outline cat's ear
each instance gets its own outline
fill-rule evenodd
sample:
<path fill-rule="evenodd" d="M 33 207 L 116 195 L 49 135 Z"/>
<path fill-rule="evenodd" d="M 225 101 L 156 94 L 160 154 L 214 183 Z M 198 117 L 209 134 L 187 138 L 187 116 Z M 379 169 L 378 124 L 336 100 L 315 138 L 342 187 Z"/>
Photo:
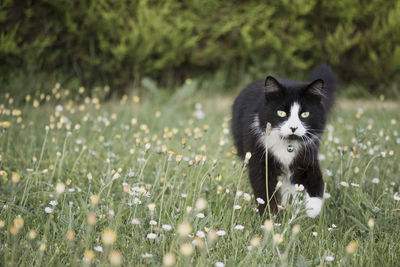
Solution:
<path fill-rule="evenodd" d="M 282 87 L 278 81 L 273 77 L 271 76 L 267 76 L 265 82 L 265 90 L 267 100 L 269 96 L 278 96 L 280 95 L 282 91 Z"/>
<path fill-rule="evenodd" d="M 318 79 L 314 81 L 304 90 L 308 93 L 316 96 L 321 98 L 323 95 L 324 82 L 322 79 Z"/>

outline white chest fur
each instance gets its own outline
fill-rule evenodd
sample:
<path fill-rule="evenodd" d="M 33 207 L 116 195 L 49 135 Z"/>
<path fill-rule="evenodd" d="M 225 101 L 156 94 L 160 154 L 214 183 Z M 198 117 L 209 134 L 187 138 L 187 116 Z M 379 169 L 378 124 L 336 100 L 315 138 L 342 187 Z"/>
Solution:
<path fill-rule="evenodd" d="M 287 140 L 282 138 L 280 134 L 280 129 L 272 129 L 271 133 L 268 139 L 268 151 L 272 153 L 276 159 L 278 159 L 285 169 L 288 170 L 291 163 L 296 156 L 298 151 L 301 145 L 296 141 Z M 255 115 L 254 120 L 252 124 L 252 129 L 258 136 L 258 140 L 259 144 L 265 147 L 265 134 L 260 128 L 260 124 L 258 115 Z M 289 152 L 288 150 L 288 145 L 292 145 L 295 151 Z"/>

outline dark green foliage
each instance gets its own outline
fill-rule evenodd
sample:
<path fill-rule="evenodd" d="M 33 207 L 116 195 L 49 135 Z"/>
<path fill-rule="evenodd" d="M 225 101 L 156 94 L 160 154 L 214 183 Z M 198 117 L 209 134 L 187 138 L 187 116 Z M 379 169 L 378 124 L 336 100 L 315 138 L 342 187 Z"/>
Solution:
<path fill-rule="evenodd" d="M 326 62 L 332 65 L 344 84 L 354 83 L 359 84 L 372 94 L 397 94 L 400 69 L 400 2 L 389 0 L 355 1 L 351 0 L 329 1 L 304 0 L 262 1 L 227 1 L 207 0 L 203 1 L 175 0 L 154 1 L 148 0 L 126 1 L 96 0 L 37 0 L 5 0 L 0 2 L 0 87 L 8 87 L 27 73 L 45 73 L 54 80 L 55 73 L 63 78 L 62 83 L 77 79 L 87 87 L 109 84 L 112 89 L 121 92 L 132 86 L 139 86 L 142 77 L 149 77 L 166 87 L 179 83 L 189 77 L 203 78 L 212 76 L 217 79 L 220 90 L 240 86 L 248 80 L 263 78 L 269 73 L 300 78 L 318 64 Z"/>

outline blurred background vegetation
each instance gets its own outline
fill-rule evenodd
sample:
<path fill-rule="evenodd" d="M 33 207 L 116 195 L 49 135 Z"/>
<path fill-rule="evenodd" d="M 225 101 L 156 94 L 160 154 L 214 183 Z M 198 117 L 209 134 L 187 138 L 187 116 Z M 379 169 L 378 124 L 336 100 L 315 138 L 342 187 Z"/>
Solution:
<path fill-rule="evenodd" d="M 153 90 L 157 88 L 165 88 L 166 93 L 191 78 L 201 90 L 223 91 L 236 90 L 255 79 L 262 79 L 268 74 L 304 79 L 313 68 L 324 62 L 330 63 L 338 74 L 342 86 L 341 95 L 348 97 L 363 97 L 383 95 L 399 98 L 400 94 L 400 1 L 390 0 L 348 0 L 328 1 L 306 0 L 257 1 L 179 0 L 147 0 L 125 1 L 99 0 L 2 0 L 0 4 L 0 90 L 12 91 L 15 96 L 50 91 L 57 81 L 74 93 L 81 86 L 86 86 L 88 94 L 97 87 L 110 86 L 109 94 L 122 95 L 134 90 Z"/>

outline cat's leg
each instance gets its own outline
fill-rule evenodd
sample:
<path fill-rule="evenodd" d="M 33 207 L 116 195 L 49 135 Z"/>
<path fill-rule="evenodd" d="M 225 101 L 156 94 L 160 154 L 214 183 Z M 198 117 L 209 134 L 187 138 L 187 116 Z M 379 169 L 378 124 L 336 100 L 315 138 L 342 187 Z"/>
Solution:
<path fill-rule="evenodd" d="M 265 168 L 265 164 L 260 164 L 260 162 L 255 162 L 250 159 L 249 166 L 249 174 L 251 183 L 256 200 L 258 204 L 258 209 L 261 216 L 265 213 L 268 214 L 267 204 L 268 204 L 267 196 L 266 183 Z M 275 214 L 277 211 L 277 204 L 276 197 L 274 193 L 276 186 L 277 182 L 276 175 L 269 171 L 268 193 L 270 209 L 271 213 Z"/>
<path fill-rule="evenodd" d="M 318 216 L 322 208 L 323 201 L 324 185 L 322 174 L 319 167 L 318 163 L 311 166 L 304 172 L 300 175 L 294 175 L 292 179 L 294 184 L 302 184 L 306 191 L 306 213 L 309 217 L 314 218 Z"/>

